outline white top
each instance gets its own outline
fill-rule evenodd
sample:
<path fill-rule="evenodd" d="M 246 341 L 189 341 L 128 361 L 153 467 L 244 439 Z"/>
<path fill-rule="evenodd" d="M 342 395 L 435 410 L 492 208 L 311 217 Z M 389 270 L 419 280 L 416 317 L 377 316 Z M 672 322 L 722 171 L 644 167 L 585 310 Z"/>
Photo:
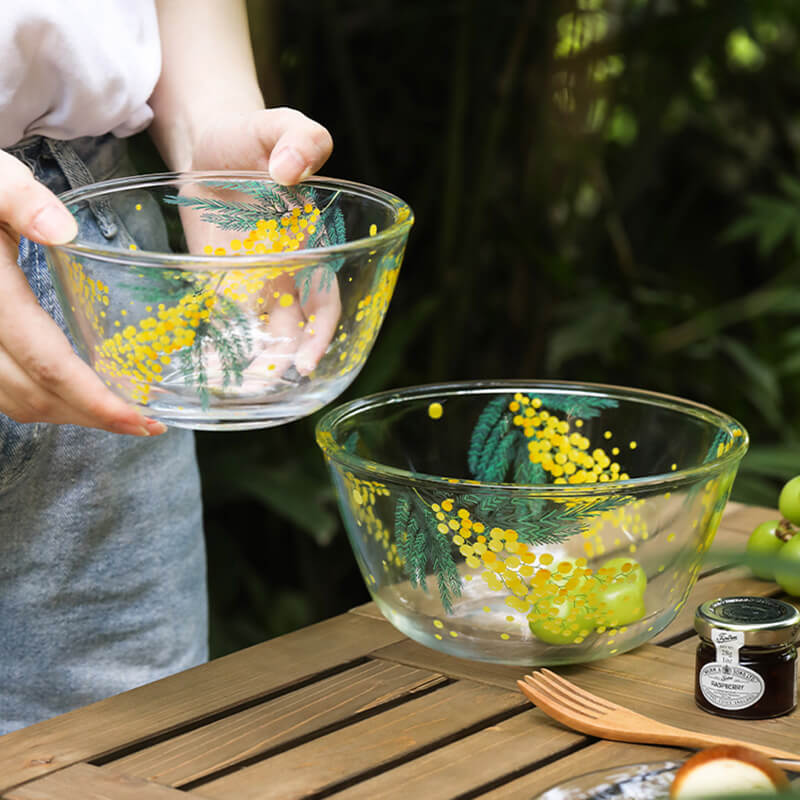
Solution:
<path fill-rule="evenodd" d="M 59 140 L 110 133 L 123 137 L 138 132 L 148 125 L 154 115 L 147 103 L 161 70 L 161 52 L 154 0 L 2 0 L 0 19 L 0 148 L 8 147 L 29 136 L 42 134 Z"/>

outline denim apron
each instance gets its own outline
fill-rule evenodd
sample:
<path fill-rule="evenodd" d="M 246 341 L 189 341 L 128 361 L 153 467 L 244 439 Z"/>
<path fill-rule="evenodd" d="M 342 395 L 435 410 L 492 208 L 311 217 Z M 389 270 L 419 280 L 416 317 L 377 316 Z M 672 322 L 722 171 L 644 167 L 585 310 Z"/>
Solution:
<path fill-rule="evenodd" d="M 206 569 L 199 480 L 192 431 L 174 429 L 153 438 L 128 437 L 70 425 L 20 424 L 0 414 L 0 734 L 5 733 L 190 667 L 208 659 Z M 133 173 L 122 141 L 110 135 L 63 142 L 34 136 L 7 150 L 33 169 L 34 175 L 56 193 L 90 182 Z M 157 214 L 134 214 L 127 220 L 109 206 L 97 205 L 80 220 L 82 236 L 123 246 L 135 241 L 142 249 L 163 246 L 163 223 Z M 22 238 L 18 261 L 42 307 L 67 331 L 40 246 Z"/>

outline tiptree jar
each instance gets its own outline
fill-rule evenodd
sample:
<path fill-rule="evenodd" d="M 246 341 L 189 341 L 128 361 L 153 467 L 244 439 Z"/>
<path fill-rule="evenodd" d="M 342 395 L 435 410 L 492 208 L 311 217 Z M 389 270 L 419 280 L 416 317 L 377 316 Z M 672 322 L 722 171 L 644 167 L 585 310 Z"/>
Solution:
<path fill-rule="evenodd" d="M 695 697 L 698 707 L 716 715 L 750 720 L 777 717 L 791 712 L 797 706 L 797 641 L 800 636 L 800 612 L 793 606 L 778 599 L 761 597 L 729 597 L 706 602 L 698 607 L 695 618 L 695 628 L 700 638 L 696 656 Z"/>

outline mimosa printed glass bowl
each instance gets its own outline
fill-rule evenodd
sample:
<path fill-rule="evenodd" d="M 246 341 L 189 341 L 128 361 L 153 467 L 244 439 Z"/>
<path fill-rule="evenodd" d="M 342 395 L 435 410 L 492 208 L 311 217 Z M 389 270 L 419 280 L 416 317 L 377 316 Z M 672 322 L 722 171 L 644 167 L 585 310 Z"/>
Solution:
<path fill-rule="evenodd" d="M 310 414 L 339 395 L 359 373 L 373 345 L 391 299 L 413 218 L 409 207 L 398 198 L 380 190 L 347 181 L 315 178 L 290 188 L 275 183 L 265 174 L 224 172 L 148 175 L 96 183 L 65 193 L 60 198 L 82 224 L 78 238 L 68 245 L 46 248 L 46 256 L 66 321 L 78 351 L 113 392 L 165 424 L 202 429 L 253 428 L 280 424 Z"/>
<path fill-rule="evenodd" d="M 587 384 L 501 381 L 422 386 L 377 394 L 328 411 L 317 425 L 317 440 L 329 465 L 348 536 L 367 587 L 382 613 L 403 633 L 428 646 L 464 658 L 527 666 L 592 661 L 629 650 L 663 631 L 685 603 L 716 530 L 748 438 L 742 426 L 725 414 L 689 401 L 639 390 Z"/>

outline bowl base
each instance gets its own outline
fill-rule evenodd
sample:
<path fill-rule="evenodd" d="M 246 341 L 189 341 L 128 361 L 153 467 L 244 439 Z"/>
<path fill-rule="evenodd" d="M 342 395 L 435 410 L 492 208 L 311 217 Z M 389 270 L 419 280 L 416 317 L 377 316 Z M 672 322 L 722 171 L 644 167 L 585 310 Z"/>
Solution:
<path fill-rule="evenodd" d="M 562 645 L 548 644 L 536 638 L 530 631 L 525 620 L 520 620 L 509 633 L 509 624 L 503 625 L 501 620 L 507 621 L 508 607 L 493 594 L 472 598 L 468 604 L 460 604 L 452 618 L 442 614 L 414 612 L 407 608 L 399 609 L 381 593 L 372 593 L 372 598 L 385 618 L 401 632 L 422 645 L 458 658 L 513 666 L 530 667 L 551 666 L 591 662 L 627 652 L 649 641 L 670 623 L 675 614 L 662 612 L 648 615 L 627 628 L 624 635 L 611 642 L 608 636 L 591 636 L 580 644 Z M 491 627 L 491 618 L 498 624 Z"/>
<path fill-rule="evenodd" d="M 172 388 L 159 387 L 159 392 L 147 405 L 133 404 L 140 412 L 169 426 L 198 430 L 221 431 L 259 429 L 279 426 L 298 420 L 317 411 L 332 400 L 350 384 L 356 373 L 352 372 L 335 380 L 320 381 L 318 386 L 287 390 L 283 392 L 267 391 L 246 397 L 241 397 L 232 392 L 230 396 L 211 396 L 208 406 L 204 409 L 198 402 L 196 393 L 178 393 Z"/>

